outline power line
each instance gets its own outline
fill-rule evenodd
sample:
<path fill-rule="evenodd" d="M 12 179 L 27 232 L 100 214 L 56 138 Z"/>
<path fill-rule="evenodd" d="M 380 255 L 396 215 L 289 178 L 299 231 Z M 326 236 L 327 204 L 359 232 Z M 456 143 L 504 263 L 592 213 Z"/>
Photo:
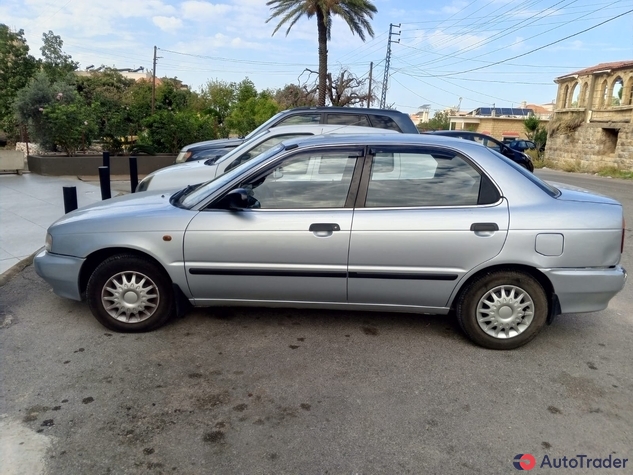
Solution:
<path fill-rule="evenodd" d="M 628 14 L 632 13 L 633 9 L 616 16 L 585 29 L 560 39 L 518 55 L 486 65 L 454 73 L 455 74 L 463 74 L 488 68 L 495 65 L 502 64 L 507 62 L 530 54 L 579 35 L 603 25 Z M 435 76 L 438 77 L 446 77 L 444 76 Z"/>

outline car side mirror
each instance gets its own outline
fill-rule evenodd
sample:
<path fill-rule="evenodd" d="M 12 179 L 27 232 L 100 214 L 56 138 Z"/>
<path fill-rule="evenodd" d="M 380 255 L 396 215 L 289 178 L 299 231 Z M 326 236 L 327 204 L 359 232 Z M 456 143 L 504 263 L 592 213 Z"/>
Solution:
<path fill-rule="evenodd" d="M 222 203 L 224 205 L 230 210 L 236 210 L 234 211 L 242 210 L 248 207 L 248 200 L 249 192 L 244 188 L 238 188 L 233 190 L 232 190 L 223 198 Z"/>

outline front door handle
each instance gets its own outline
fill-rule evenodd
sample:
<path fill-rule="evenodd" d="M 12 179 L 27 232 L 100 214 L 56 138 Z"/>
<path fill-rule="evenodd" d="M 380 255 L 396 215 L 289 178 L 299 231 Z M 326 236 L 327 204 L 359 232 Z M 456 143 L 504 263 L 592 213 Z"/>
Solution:
<path fill-rule="evenodd" d="M 340 227 L 338 224 L 334 223 L 314 223 L 309 226 L 309 231 L 314 232 L 327 232 L 340 231 Z"/>
<path fill-rule="evenodd" d="M 498 223 L 473 223 L 470 228 L 471 231 L 478 232 L 492 232 L 500 230 L 497 224 Z"/>

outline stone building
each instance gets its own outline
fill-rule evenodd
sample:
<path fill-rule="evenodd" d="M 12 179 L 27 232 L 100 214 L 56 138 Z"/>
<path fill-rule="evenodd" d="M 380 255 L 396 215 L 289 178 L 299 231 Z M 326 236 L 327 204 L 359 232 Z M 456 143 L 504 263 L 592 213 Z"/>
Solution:
<path fill-rule="evenodd" d="M 614 166 L 626 170 L 633 170 L 633 60 L 620 62 L 602 63 L 555 79 L 558 89 L 555 111 L 548 127 L 548 139 L 546 153 L 547 158 L 560 164 L 572 162 L 577 168 L 592 171 L 608 166 Z"/>

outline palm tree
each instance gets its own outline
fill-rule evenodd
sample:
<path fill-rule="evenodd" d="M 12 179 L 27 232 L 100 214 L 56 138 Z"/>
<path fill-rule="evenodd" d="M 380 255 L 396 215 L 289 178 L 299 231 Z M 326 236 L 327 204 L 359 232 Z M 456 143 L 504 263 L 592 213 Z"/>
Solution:
<path fill-rule="evenodd" d="M 356 33 L 365 42 L 365 31 L 373 38 L 374 33 L 369 21 L 378 10 L 370 0 L 270 0 L 266 3 L 272 9 L 272 14 L 266 21 L 267 23 L 274 18 L 281 17 L 279 23 L 273 32 L 273 36 L 284 24 L 289 23 L 286 34 L 287 36 L 294 24 L 304 15 L 308 18 L 317 17 L 319 69 L 318 106 L 325 106 L 327 69 L 327 43 L 331 38 L 332 15 L 337 15 L 343 18 L 349 26 L 352 33 Z"/>

